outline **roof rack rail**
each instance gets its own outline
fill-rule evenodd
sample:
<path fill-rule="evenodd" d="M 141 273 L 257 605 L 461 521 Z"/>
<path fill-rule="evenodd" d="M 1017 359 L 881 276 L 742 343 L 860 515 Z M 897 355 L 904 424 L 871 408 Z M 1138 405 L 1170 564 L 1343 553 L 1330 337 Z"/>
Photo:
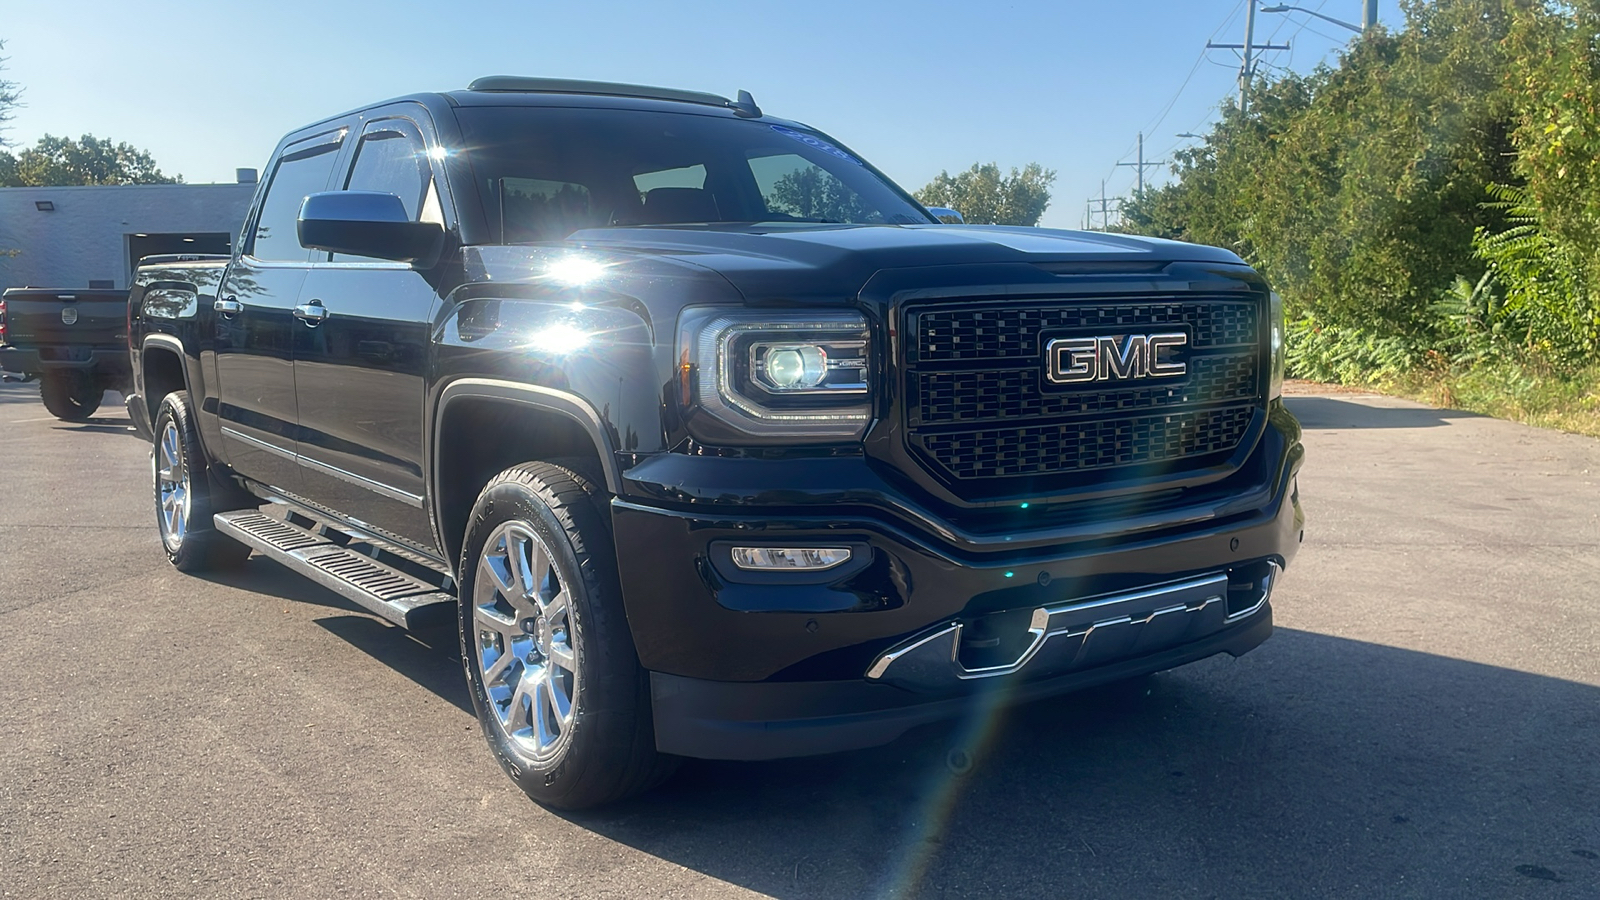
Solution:
<path fill-rule="evenodd" d="M 732 109 L 742 116 L 761 116 L 760 112 L 747 91 L 741 91 L 738 102 L 712 93 L 630 84 L 570 79 L 500 75 L 480 77 L 471 82 L 467 89 L 471 91 L 580 94 L 651 99 L 686 102 Z"/>

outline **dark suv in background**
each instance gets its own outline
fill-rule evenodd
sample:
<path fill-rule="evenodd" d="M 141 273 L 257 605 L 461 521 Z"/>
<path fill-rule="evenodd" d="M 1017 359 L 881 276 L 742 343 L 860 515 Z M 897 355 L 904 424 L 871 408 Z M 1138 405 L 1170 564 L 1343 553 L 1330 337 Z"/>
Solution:
<path fill-rule="evenodd" d="M 978 696 L 1040 697 L 1251 649 L 1271 634 L 1270 592 L 1301 538 L 1299 426 L 1282 405 L 1282 311 L 1259 275 L 1226 250 L 1107 234 L 945 224 L 835 139 L 801 123 L 765 116 L 752 99 L 591 82 L 493 77 L 456 92 L 409 96 L 327 119 L 292 133 L 276 149 L 232 259 L 160 260 L 141 269 L 133 293 L 134 411 L 152 427 L 156 516 L 167 555 L 184 571 L 237 562 L 253 548 L 405 627 L 453 614 L 482 730 L 505 769 L 535 800 L 569 808 L 614 800 L 662 779 L 678 756 L 757 760 L 870 746 L 963 710 Z"/>

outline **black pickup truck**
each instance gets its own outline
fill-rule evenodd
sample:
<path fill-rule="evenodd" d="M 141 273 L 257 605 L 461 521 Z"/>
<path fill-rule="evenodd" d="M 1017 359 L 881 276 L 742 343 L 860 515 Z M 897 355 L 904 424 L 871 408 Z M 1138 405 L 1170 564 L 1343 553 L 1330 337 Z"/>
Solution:
<path fill-rule="evenodd" d="M 127 336 L 128 290 L 21 288 L 10 288 L 0 295 L 0 369 L 24 379 L 38 377 L 42 402 L 51 414 L 65 421 L 82 421 L 96 413 L 107 390 L 127 392 L 130 382 Z"/>
<path fill-rule="evenodd" d="M 535 800 L 565 808 L 608 802 L 663 779 L 677 757 L 764 759 L 868 747 L 987 702 L 1038 698 L 1253 649 L 1271 634 L 1270 592 L 1304 533 L 1295 479 L 1303 457 L 1299 425 L 1282 405 L 1282 310 L 1260 276 L 1226 250 L 1107 234 L 944 224 L 841 143 L 806 125 L 765 116 L 750 98 L 587 82 L 492 76 L 463 91 L 405 97 L 327 119 L 288 135 L 275 151 L 233 258 L 142 267 L 132 297 L 133 410 L 152 424 L 156 517 L 167 556 L 183 571 L 236 563 L 253 549 L 405 627 L 453 615 L 482 731 L 506 772 Z"/>

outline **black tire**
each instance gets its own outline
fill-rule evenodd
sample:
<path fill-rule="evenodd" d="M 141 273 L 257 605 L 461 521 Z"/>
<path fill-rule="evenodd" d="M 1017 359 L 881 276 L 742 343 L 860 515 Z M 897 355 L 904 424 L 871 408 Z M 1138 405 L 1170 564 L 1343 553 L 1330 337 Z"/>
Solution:
<path fill-rule="evenodd" d="M 104 394 L 104 388 L 91 377 L 82 372 L 46 372 L 40 379 L 40 393 L 43 404 L 52 415 L 64 421 L 77 422 L 87 420 L 99 408 Z"/>
<path fill-rule="evenodd" d="M 186 392 L 178 390 L 163 398 L 154 424 L 151 463 L 153 492 L 158 533 L 169 562 L 180 571 L 193 573 L 238 567 L 249 556 L 250 548 L 215 531 L 211 517 L 220 510 L 214 504 L 214 493 L 209 474 L 209 462 L 199 441 Z M 182 526 L 175 528 L 174 508 L 181 510 Z M 181 486 L 183 494 L 175 500 L 170 487 Z M 176 455 L 177 465 L 164 467 Z"/>
<path fill-rule="evenodd" d="M 640 665 L 622 605 L 611 533 L 600 489 L 577 472 L 545 461 L 508 468 L 489 482 L 474 504 L 465 537 L 461 566 L 459 620 L 463 661 L 473 701 L 486 740 L 505 772 L 535 801 L 554 808 L 577 809 L 606 804 L 646 790 L 669 776 L 679 760 L 656 753 L 647 675 Z M 518 738 L 510 730 L 518 719 L 510 712 L 526 699 L 524 718 L 539 716 L 540 693 L 522 693 L 542 669 L 567 678 L 546 645 L 559 647 L 573 663 L 566 686 L 570 721 L 544 720 L 561 732 L 547 749 L 531 726 Z M 541 585 L 512 603 L 504 588 L 482 569 L 503 558 L 509 566 L 514 541 L 548 557 L 528 556 L 529 583 Z M 497 699 L 492 700 L 484 672 L 525 632 L 517 653 L 492 677 Z M 485 625 L 484 614 L 507 617 Z M 519 685 L 508 699 L 505 694 L 512 683 Z"/>

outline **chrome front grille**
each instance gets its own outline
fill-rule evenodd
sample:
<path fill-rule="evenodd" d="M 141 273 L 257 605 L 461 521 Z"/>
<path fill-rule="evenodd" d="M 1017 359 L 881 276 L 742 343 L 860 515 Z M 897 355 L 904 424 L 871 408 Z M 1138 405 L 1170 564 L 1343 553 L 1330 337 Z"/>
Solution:
<path fill-rule="evenodd" d="M 1070 475 L 1121 466 L 1172 465 L 1232 451 L 1244 437 L 1261 402 L 1260 302 L 1236 296 L 1202 296 L 1141 301 L 1055 300 L 996 305 L 993 300 L 974 300 L 963 306 L 914 309 L 906 314 L 907 437 L 912 450 L 939 474 L 958 481 L 1001 477 Z M 1188 371 L 1182 377 L 1058 385 L 1045 378 L 1045 344 L 1053 338 L 1152 332 L 1180 331 L 1188 337 L 1185 356 Z"/>

